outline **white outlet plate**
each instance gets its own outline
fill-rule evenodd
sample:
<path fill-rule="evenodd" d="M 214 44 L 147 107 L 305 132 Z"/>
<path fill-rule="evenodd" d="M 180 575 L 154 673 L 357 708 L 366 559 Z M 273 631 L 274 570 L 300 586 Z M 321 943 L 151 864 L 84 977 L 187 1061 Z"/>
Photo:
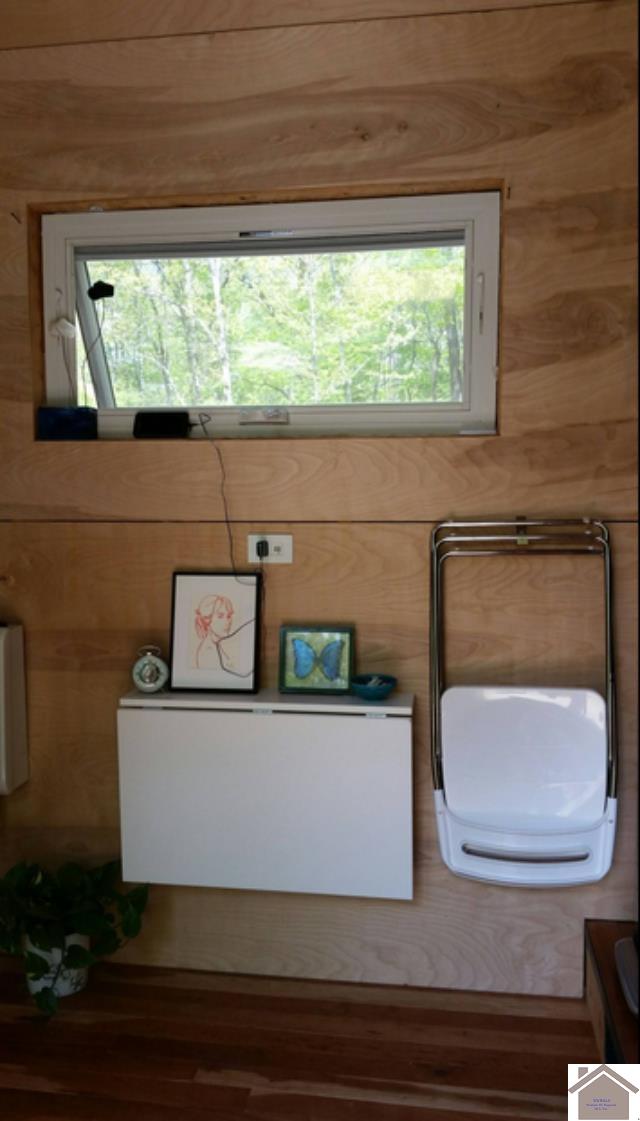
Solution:
<path fill-rule="evenodd" d="M 262 559 L 262 564 L 291 564 L 293 560 L 293 542 L 292 535 L 282 535 L 266 534 L 248 534 L 248 559 L 249 563 L 259 564 L 261 560 L 257 553 L 257 542 L 266 540 L 269 545 L 268 555 Z"/>

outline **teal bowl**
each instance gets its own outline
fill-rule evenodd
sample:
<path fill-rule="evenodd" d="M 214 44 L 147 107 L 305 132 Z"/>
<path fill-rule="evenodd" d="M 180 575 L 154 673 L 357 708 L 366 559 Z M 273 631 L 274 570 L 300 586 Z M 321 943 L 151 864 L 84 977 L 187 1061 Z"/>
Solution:
<path fill-rule="evenodd" d="M 393 691 L 397 684 L 397 680 L 393 675 L 368 673 L 354 676 L 351 680 L 351 691 L 362 699 L 370 701 L 379 701 L 385 699 Z"/>

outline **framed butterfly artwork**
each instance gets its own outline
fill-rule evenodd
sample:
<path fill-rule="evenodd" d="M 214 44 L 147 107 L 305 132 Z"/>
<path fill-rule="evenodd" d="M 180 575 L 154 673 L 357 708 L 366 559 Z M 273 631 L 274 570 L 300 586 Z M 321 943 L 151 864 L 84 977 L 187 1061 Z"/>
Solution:
<path fill-rule="evenodd" d="M 280 628 L 279 692 L 286 692 L 338 694 L 349 692 L 354 660 L 354 626 L 325 625 L 288 624 Z"/>

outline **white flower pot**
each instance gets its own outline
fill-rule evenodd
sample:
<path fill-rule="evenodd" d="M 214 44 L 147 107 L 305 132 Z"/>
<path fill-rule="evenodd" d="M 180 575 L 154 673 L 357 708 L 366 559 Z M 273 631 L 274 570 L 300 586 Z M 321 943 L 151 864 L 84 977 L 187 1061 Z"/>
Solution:
<path fill-rule="evenodd" d="M 34 995 L 44 988 L 53 987 L 54 994 L 59 998 L 79 992 L 86 986 L 88 977 L 88 967 L 71 969 L 59 969 L 62 952 L 59 948 L 50 951 L 46 951 L 34 946 L 26 936 L 24 942 L 25 950 L 41 956 L 50 962 L 51 967 L 48 973 L 40 978 L 34 979 L 27 976 L 27 987 L 30 994 Z M 65 940 L 65 946 L 78 945 L 88 950 L 90 941 L 89 936 L 80 934 L 69 934 Z"/>

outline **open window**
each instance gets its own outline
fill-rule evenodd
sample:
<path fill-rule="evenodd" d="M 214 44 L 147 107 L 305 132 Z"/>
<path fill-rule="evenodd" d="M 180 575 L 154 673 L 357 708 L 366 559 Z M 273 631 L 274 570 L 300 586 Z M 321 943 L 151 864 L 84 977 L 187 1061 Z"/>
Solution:
<path fill-rule="evenodd" d="M 499 244 L 499 192 L 163 210 L 90 212 L 50 215 L 43 218 L 44 305 L 47 405 L 97 405 L 100 435 L 129 436 L 137 410 L 189 409 L 196 427 L 206 415 L 210 435 L 276 435 L 474 433 L 495 431 Z"/>

